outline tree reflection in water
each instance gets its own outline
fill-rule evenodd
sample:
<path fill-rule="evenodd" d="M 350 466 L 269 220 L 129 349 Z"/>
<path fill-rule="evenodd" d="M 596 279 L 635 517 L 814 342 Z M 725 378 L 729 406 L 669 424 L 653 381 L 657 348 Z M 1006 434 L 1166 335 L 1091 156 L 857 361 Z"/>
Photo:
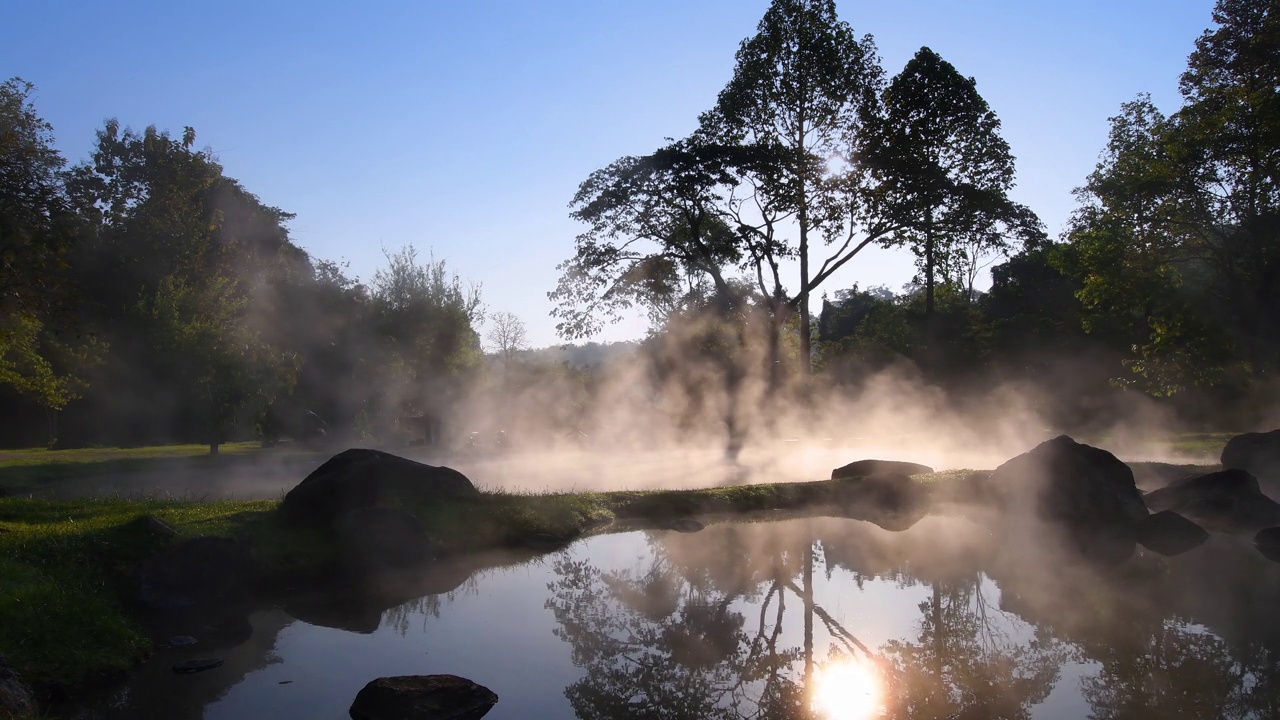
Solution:
<path fill-rule="evenodd" d="M 566 556 L 557 562 L 548 605 L 558 621 L 557 635 L 571 645 L 573 662 L 587 673 L 565 692 L 579 718 L 790 718 L 827 717 L 831 708 L 809 710 L 805 690 L 814 686 L 815 665 L 838 674 L 851 659 L 877 670 L 886 687 L 875 692 L 878 715 L 907 718 L 1028 717 L 1027 708 L 1047 696 L 1067 655 L 1066 647 L 1047 636 L 1021 644 L 1009 641 L 993 620 L 977 574 L 967 582 L 935 586 L 932 599 L 921 604 L 920 638 L 912 642 L 892 641 L 878 652 L 867 647 L 812 597 L 813 566 L 823 551 L 807 524 L 776 525 L 717 526 L 694 537 L 655 533 L 648 538 L 652 554 L 631 570 L 604 572 L 587 561 Z M 788 611 L 801 613 L 804 630 L 796 642 L 792 623 L 784 643 L 783 627 Z M 815 664 L 813 626 L 823 628 L 830 644 Z M 873 694 L 846 685 L 849 698 Z"/>
<path fill-rule="evenodd" d="M 1252 612 L 1199 598 L 1188 589 L 1207 585 L 1224 590 L 1246 581 L 1249 603 L 1279 598 L 1276 569 L 1247 556 L 1238 564 L 1207 553 L 1194 565 L 1140 557 L 1147 571 L 1109 576 L 1066 573 L 1059 566 L 1014 572 L 997 557 L 966 549 L 964 557 L 947 553 L 948 533 L 894 535 L 854 523 L 835 526 L 821 521 L 713 526 L 693 536 L 656 532 L 647 538 L 651 552 L 628 570 L 603 571 L 588 560 L 564 555 L 557 561 L 548 605 L 583 677 L 564 691 L 579 718 L 899 718 L 904 720 L 1029 719 L 1058 683 L 1064 666 L 1075 662 L 1086 678 L 1070 687 L 1095 720 L 1166 718 L 1276 718 L 1280 673 L 1274 620 L 1265 609 Z M 820 563 L 826 579 L 846 575 L 858 589 L 868 577 L 928 588 L 911 635 L 870 648 L 814 598 L 814 564 Z M 839 709 L 840 700 L 810 703 L 809 693 L 846 671 L 833 697 L 855 698 Z M 883 687 L 870 688 L 867 677 L 880 677 Z M 1203 615 L 1210 629 L 1192 624 Z"/>

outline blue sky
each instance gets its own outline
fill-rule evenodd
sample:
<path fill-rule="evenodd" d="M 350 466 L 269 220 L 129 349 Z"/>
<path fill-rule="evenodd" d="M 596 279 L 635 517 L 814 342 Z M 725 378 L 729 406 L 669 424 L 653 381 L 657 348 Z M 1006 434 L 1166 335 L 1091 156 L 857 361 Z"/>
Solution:
<path fill-rule="evenodd" d="M 54 125 L 59 147 L 73 163 L 87 157 L 96 130 L 111 116 L 132 127 L 196 128 L 198 145 L 212 148 L 227 171 L 265 202 L 298 214 L 291 226 L 294 240 L 318 258 L 348 261 L 352 273 L 367 279 L 382 262 L 382 250 L 410 244 L 446 260 L 462 277 L 481 284 L 487 308 L 522 316 L 535 346 L 557 343 L 546 297 L 580 227 L 567 217 L 567 202 L 586 175 L 623 155 L 645 153 L 689 132 L 731 75 L 735 48 L 754 31 L 768 0 L 523 1 L 499 0 L 338 3 L 321 2 L 102 3 L 46 1 L 0 5 L 0 24 L 10 29 L 0 51 L 0 76 L 21 76 L 37 85 L 37 109 Z M 1034 208 L 1056 236 L 1073 207 L 1071 192 L 1092 168 L 1106 139 L 1107 119 L 1138 92 L 1149 92 L 1165 111 L 1177 109 L 1177 80 L 1196 37 L 1210 24 L 1211 0 L 1125 0 L 1072 2 L 902 0 L 892 3 L 842 1 L 838 11 L 857 33 L 874 35 L 887 73 L 895 75 L 922 44 L 930 47 L 979 84 L 1019 162 L 1016 198 Z M 830 281 L 830 292 L 853 284 L 901 286 L 913 276 L 913 260 L 907 251 L 875 251 L 859 257 Z M 626 339 L 644 332 L 637 320 L 612 328 L 599 339 Z"/>

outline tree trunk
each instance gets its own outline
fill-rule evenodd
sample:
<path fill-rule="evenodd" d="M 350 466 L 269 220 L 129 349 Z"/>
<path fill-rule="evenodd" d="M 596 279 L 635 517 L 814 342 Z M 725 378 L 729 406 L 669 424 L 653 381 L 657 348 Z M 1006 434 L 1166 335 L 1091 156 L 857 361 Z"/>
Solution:
<path fill-rule="evenodd" d="M 812 585 L 813 581 L 813 536 L 807 535 L 804 550 L 803 566 L 804 614 L 804 678 L 803 687 L 807 690 L 811 689 L 811 683 L 814 669 L 813 660 L 813 626 L 814 606 Z"/>
<path fill-rule="evenodd" d="M 933 229 L 933 215 L 932 208 L 926 210 L 925 225 L 925 273 L 926 303 L 926 320 L 931 322 L 934 312 L 934 275 L 935 259 Z"/>

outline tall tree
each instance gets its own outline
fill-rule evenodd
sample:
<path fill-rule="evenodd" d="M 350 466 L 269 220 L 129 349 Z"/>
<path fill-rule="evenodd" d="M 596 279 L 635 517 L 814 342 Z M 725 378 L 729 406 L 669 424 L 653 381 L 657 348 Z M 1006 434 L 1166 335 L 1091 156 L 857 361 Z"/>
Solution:
<path fill-rule="evenodd" d="M 76 233 L 60 177 L 65 161 L 53 146 L 52 127 L 39 115 L 31 99 L 35 86 L 16 77 L 0 84 L 0 386 L 8 386 L 54 411 L 76 396 L 83 382 L 58 360 L 71 345 L 54 334 L 71 320 L 66 293 L 66 257 Z"/>
<path fill-rule="evenodd" d="M 894 241 L 910 245 L 919 258 L 925 288 L 926 316 L 933 316 L 935 282 L 941 266 L 950 270 L 980 253 L 1007 249 L 1009 234 L 1033 235 L 1039 232 L 1039 222 L 1030 210 L 1010 200 L 1007 194 L 1014 184 L 1014 159 L 1007 144 L 999 135 L 1000 122 L 977 91 L 974 78 L 966 78 L 930 48 L 922 47 L 884 91 L 884 115 L 878 119 L 867 157 L 877 178 L 882 211 L 895 218 L 902 228 L 895 233 Z"/>
<path fill-rule="evenodd" d="M 810 271 L 810 246 L 816 234 L 831 242 L 837 235 L 834 218 L 823 210 L 840 204 L 830 197 L 835 188 L 829 181 L 828 159 L 849 156 L 847 142 L 875 111 L 882 75 L 871 36 L 856 38 L 849 24 L 838 20 L 834 0 L 774 0 L 759 24 L 756 35 L 744 41 L 737 52 L 734 76 L 719 96 L 715 108 L 702 116 L 703 131 L 726 142 L 784 148 L 787 153 L 771 172 L 761 173 L 755 186 L 755 196 L 769 206 L 761 214 L 784 212 L 794 220 L 796 234 L 794 249 L 801 271 L 794 304 L 798 311 L 802 366 L 807 372 L 811 358 L 809 296 L 848 245 L 843 246 L 816 274 Z"/>

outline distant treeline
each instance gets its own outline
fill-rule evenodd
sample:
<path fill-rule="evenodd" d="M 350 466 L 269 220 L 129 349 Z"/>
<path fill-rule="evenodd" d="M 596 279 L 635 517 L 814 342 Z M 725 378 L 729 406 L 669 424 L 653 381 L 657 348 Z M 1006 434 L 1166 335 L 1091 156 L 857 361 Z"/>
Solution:
<path fill-rule="evenodd" d="M 690 136 L 645 156 L 621 158 L 586 178 L 572 202 L 572 216 L 585 226 L 551 296 L 562 337 L 585 338 L 635 307 L 650 313 L 653 334 L 637 349 L 656 388 L 681 388 L 689 400 L 669 407 L 727 407 L 722 420 L 731 439 L 753 408 L 714 400 L 712 389 L 732 397 L 758 380 L 770 388 L 763 397 L 859 383 L 888 367 L 963 395 L 1009 380 L 1047 391 L 1052 413 L 1066 418 L 1101 413 L 1117 395 L 1152 396 L 1193 420 L 1247 424 L 1274 401 L 1280 342 L 1280 4 L 1272 0 L 1220 0 L 1181 77 L 1182 107 L 1165 116 L 1144 96 L 1122 106 L 1096 169 L 1076 192 L 1080 204 L 1061 239 L 1049 239 L 1033 211 L 1011 200 L 1015 160 L 975 82 L 925 47 L 895 77 L 886 78 L 871 35 L 857 37 L 828 0 L 774 0 L 754 36 L 742 42 L 732 78 Z M 54 149 L 52 130 L 31 103 L 32 85 L 15 78 L 0 87 L 0 445 L 130 444 L 315 435 L 390 437 L 404 416 L 439 417 L 487 376 L 477 328 L 482 319 L 481 297 L 438 260 L 396 250 L 367 284 L 351 279 L 337 263 L 308 257 L 288 236 L 289 213 L 267 205 L 229 176 L 187 127 L 179 136 L 105 123 L 89 158 L 72 166 Z M 521 387 L 574 389 L 558 426 L 576 428 L 596 381 L 573 352 L 528 356 L 518 318 L 494 316 L 503 368 L 487 390 L 499 407 Z M 919 276 L 905 291 L 831 288 L 830 276 L 870 246 L 909 248 L 918 259 Z M 825 297 L 817 319 L 806 311 L 814 294 Z M 988 267 L 994 281 L 986 293 L 974 286 Z"/>
<path fill-rule="evenodd" d="M 195 132 L 187 127 L 178 139 L 152 127 L 137 133 L 108 120 L 89 159 L 70 168 L 53 146 L 52 130 L 29 101 L 33 86 L 15 78 L 0 86 L 0 310 L 0 442 L 5 444 L 118 445 L 179 441 L 219 443 L 230 438 L 291 436 L 300 434 L 372 432 L 398 415 L 425 412 L 427 403 L 448 403 L 458 378 L 480 366 L 483 357 L 475 327 L 481 312 L 479 293 L 447 270 L 443 260 L 419 258 L 411 248 L 387 254 L 387 263 L 366 286 L 348 277 L 337 263 L 312 258 L 289 239 L 289 213 L 266 205 L 223 171 L 209 151 L 195 149 Z"/>

